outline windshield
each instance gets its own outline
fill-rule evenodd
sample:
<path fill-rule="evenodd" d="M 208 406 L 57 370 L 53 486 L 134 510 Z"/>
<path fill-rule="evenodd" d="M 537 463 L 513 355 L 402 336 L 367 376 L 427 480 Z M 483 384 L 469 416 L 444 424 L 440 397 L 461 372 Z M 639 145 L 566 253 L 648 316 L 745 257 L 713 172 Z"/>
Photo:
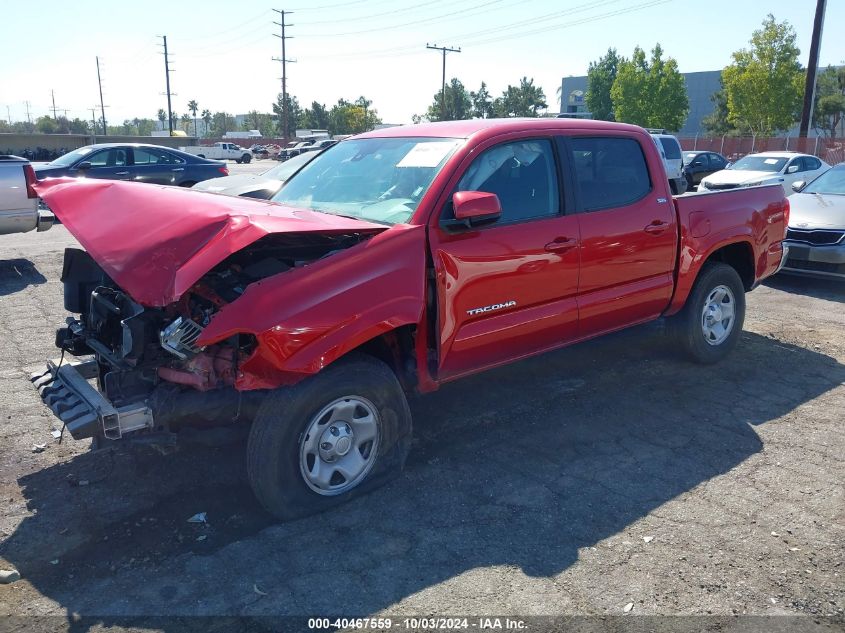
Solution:
<path fill-rule="evenodd" d="M 68 167 L 83 157 L 91 153 L 95 149 L 90 146 L 86 146 L 63 155 L 48 164 L 54 166 Z"/>
<path fill-rule="evenodd" d="M 786 158 L 759 156 L 746 156 L 733 164 L 729 169 L 736 170 L 754 171 L 779 172 L 784 166 L 788 159 Z"/>
<path fill-rule="evenodd" d="M 308 152 L 294 157 L 278 165 L 263 173 L 262 176 L 270 179 L 279 180 L 283 182 L 289 179 L 296 171 L 309 162 L 319 154 L 316 152 Z"/>
<path fill-rule="evenodd" d="M 804 188 L 800 193 L 811 193 L 841 195 L 845 195 L 845 168 L 837 167 L 827 171 Z"/>
<path fill-rule="evenodd" d="M 370 138 L 345 141 L 334 146 L 317 156 L 296 175 L 272 200 L 299 207 L 387 224 L 403 223 L 409 220 L 436 175 L 461 143 L 459 139 L 429 138 Z"/>

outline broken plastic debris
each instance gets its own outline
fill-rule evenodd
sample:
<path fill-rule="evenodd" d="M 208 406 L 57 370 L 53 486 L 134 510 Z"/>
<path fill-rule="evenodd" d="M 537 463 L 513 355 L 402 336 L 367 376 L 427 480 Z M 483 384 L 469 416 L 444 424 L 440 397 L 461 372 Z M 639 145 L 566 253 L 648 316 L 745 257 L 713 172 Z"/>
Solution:
<path fill-rule="evenodd" d="M 624 613 L 628 613 L 632 610 L 634 606 L 634 602 L 630 602 L 623 607 L 623 611 Z"/>
<path fill-rule="evenodd" d="M 650 543 L 654 538 L 654 536 L 644 536 L 643 539 L 645 543 Z"/>
<path fill-rule="evenodd" d="M 189 523 L 207 523 L 207 512 L 201 512 L 194 515 L 190 518 L 188 520 Z"/>
<path fill-rule="evenodd" d="M 269 593 L 263 591 L 257 584 L 254 584 L 253 589 L 255 593 L 261 596 L 267 596 L 268 594 Z"/>
<path fill-rule="evenodd" d="M 0 570 L 0 584 L 10 584 L 17 581 L 21 578 L 20 573 L 14 569 L 8 570 Z"/>
<path fill-rule="evenodd" d="M 44 444 L 36 444 L 32 446 L 32 452 L 35 453 L 40 453 L 44 451 L 48 445 Z"/>
<path fill-rule="evenodd" d="M 771 534 L 771 536 L 776 537 L 780 536 L 778 535 L 780 534 L 775 531 L 772 531 Z"/>
<path fill-rule="evenodd" d="M 59 439 L 61 437 L 62 433 L 60 430 L 57 430 L 55 429 L 51 431 L 52 438 L 53 436 L 55 439 Z"/>

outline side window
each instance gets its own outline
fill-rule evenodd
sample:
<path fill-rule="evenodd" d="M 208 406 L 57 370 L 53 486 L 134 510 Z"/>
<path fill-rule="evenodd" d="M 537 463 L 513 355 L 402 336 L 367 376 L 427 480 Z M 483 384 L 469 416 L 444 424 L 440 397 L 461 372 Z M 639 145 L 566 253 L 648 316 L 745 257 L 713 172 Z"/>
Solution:
<path fill-rule="evenodd" d="M 127 153 L 125 149 L 115 148 L 102 151 L 92 155 L 89 159 L 92 167 L 112 167 L 125 166 L 127 163 Z"/>
<path fill-rule="evenodd" d="M 651 191 L 652 185 L 644 155 L 640 145 L 636 140 L 627 138 L 595 137 L 574 137 L 570 140 L 573 154 L 572 160 L 579 189 L 582 208 L 586 211 L 590 211 L 623 206 L 633 203 L 641 199 Z"/>
<path fill-rule="evenodd" d="M 710 161 L 712 167 L 720 169 L 724 167 L 725 162 L 720 155 L 714 154 L 709 154 Z"/>
<path fill-rule="evenodd" d="M 671 137 L 660 137 L 660 141 L 663 147 L 666 159 L 671 160 L 676 160 L 681 158 L 681 150 L 677 141 Z"/>
<path fill-rule="evenodd" d="M 798 173 L 804 171 L 805 167 L 802 161 L 802 157 L 798 157 L 793 159 L 789 162 L 787 167 L 784 173 L 788 174 L 793 173 Z M 797 169 L 793 168 L 797 165 Z"/>
<path fill-rule="evenodd" d="M 481 191 L 497 194 L 502 208 L 502 214 L 499 224 L 553 216 L 560 214 L 560 199 L 553 151 L 550 140 L 526 140 L 499 145 L 485 151 L 473 161 L 458 184 L 457 191 Z"/>
<path fill-rule="evenodd" d="M 156 162 L 155 158 L 153 157 L 151 153 L 145 150 L 137 148 L 133 148 L 134 164 L 137 165 L 142 165 L 155 164 Z"/>
<path fill-rule="evenodd" d="M 696 166 L 705 169 L 709 167 L 710 160 L 707 154 L 705 153 L 703 154 L 699 154 L 696 158 L 694 162 L 698 163 L 700 160 L 700 165 Z"/>
<path fill-rule="evenodd" d="M 811 171 L 817 170 L 821 168 L 821 162 L 817 158 L 813 157 L 805 156 L 804 159 L 805 169 Z"/>

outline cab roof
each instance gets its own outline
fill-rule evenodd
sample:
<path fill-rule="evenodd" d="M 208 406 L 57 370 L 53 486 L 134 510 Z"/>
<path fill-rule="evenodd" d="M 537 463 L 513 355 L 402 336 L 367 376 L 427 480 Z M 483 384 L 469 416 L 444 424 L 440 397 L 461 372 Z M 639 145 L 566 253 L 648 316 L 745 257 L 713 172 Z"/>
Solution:
<path fill-rule="evenodd" d="M 646 133 L 643 129 L 637 126 L 620 123 L 591 120 L 564 118 L 507 118 L 497 119 L 491 118 L 427 123 L 385 128 L 358 135 L 354 138 L 428 137 L 437 138 L 461 138 L 466 139 L 482 133 L 486 136 L 526 130 L 583 130 L 600 132 L 605 131 L 631 131 Z"/>

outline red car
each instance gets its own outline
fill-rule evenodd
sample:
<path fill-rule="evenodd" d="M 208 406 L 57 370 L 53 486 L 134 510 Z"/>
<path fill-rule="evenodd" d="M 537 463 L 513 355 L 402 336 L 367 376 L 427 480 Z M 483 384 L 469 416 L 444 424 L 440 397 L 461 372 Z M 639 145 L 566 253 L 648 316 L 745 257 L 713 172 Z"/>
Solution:
<path fill-rule="evenodd" d="M 57 335 L 57 345 L 71 355 L 94 355 L 90 361 L 49 367 L 34 380 L 43 397 L 75 439 L 95 437 L 97 442 L 175 432 L 189 425 L 252 424 L 247 448 L 249 479 L 266 509 L 284 520 L 321 510 L 369 490 L 401 470 L 411 443 L 411 418 L 405 394 L 431 391 L 447 381 L 653 319 L 668 317 L 680 345 L 696 360 L 707 363 L 722 359 L 738 342 L 745 314 L 745 293 L 783 266 L 789 207 L 780 185 L 672 198 L 657 148 L 645 130 L 633 126 L 592 121 L 538 119 L 461 121 L 373 131 L 335 145 L 309 163 L 269 202 L 161 187 L 98 181 L 40 183 L 37 191 L 87 251 L 68 249 L 63 270 L 66 309 L 77 314 Z"/>

